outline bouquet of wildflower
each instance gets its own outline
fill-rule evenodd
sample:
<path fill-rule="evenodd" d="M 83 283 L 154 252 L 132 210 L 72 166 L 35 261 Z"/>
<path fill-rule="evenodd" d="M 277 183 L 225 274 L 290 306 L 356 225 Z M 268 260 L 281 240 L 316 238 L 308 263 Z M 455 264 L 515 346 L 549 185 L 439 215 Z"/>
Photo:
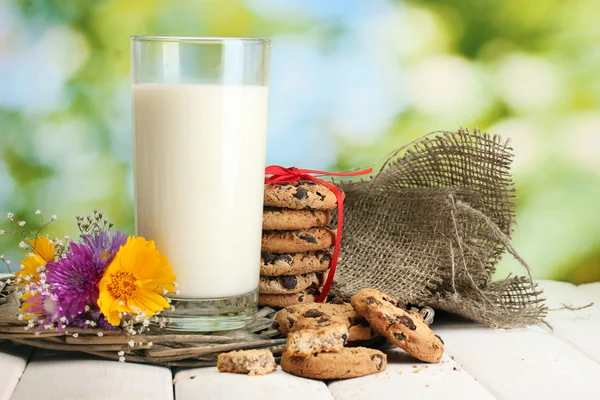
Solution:
<path fill-rule="evenodd" d="M 170 307 L 170 301 L 165 295 L 176 290 L 175 276 L 166 257 L 157 250 L 154 242 L 140 237 L 128 236 L 118 231 L 111 232 L 112 224 L 97 210 L 86 218 L 76 216 L 80 235 L 76 241 L 65 235 L 65 241 L 40 234 L 45 227 L 57 219 L 55 215 L 46 223 L 38 209 L 41 222 L 38 230 L 32 233 L 34 238 L 29 238 L 25 229 L 25 221 L 20 221 L 11 213 L 7 214 L 12 228 L 9 232 L 0 230 L 0 234 L 9 233 L 20 233 L 24 238 L 19 247 L 27 251 L 14 280 L 16 291 L 21 300 L 19 319 L 27 319 L 29 328 L 65 330 L 69 327 L 111 329 L 121 328 L 127 331 L 133 331 L 135 327 L 147 327 L 154 318 L 158 322 L 158 313 Z M 0 255 L 1 259 L 10 270 L 10 261 Z"/>

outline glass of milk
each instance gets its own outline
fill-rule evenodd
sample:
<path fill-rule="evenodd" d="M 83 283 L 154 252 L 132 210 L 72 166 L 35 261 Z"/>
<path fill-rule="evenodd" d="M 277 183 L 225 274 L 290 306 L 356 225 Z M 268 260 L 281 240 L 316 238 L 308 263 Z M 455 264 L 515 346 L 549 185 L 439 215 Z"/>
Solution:
<path fill-rule="evenodd" d="M 171 297 L 174 310 L 163 315 L 170 318 L 167 329 L 185 331 L 212 331 L 239 328 L 253 320 L 257 307 L 261 240 L 267 122 L 269 43 L 267 39 L 243 38 L 134 36 L 131 42 L 136 234 L 155 241 L 158 249 L 166 255 L 177 276 L 178 292 Z"/>

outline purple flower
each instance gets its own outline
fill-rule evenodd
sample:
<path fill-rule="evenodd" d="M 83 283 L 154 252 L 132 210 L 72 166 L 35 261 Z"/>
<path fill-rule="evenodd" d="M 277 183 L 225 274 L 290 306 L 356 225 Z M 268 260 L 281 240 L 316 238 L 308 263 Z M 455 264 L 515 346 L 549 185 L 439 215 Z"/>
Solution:
<path fill-rule="evenodd" d="M 36 315 L 36 319 L 40 321 L 38 330 L 44 328 L 47 326 L 53 326 L 57 325 L 58 331 L 61 332 L 65 321 L 63 318 L 62 323 L 58 323 L 64 315 L 64 313 L 57 295 L 47 290 L 43 290 L 37 287 L 35 287 L 37 294 L 27 299 L 23 304 L 21 308 L 21 313 L 27 313 Z"/>
<path fill-rule="evenodd" d="M 85 329 L 92 327 L 107 330 L 112 330 L 118 328 L 108 323 L 104 316 L 99 310 L 95 308 L 91 308 L 90 310 L 78 315 L 75 318 L 71 319 L 70 324 L 77 327 Z M 96 325 L 94 326 L 88 322 L 87 324 L 86 321 L 91 321 Z"/>
<path fill-rule="evenodd" d="M 93 253 L 93 264 L 94 268 L 104 271 L 107 265 L 110 263 L 121 246 L 125 244 L 128 236 L 116 230 L 111 237 L 111 232 L 107 229 L 95 230 L 92 234 L 83 234 L 80 238 L 80 243 L 83 245 L 88 247 Z"/>
<path fill-rule="evenodd" d="M 58 299 L 59 304 L 68 319 L 76 316 L 85 311 L 85 306 L 89 304 L 96 304 L 98 297 L 98 289 L 97 284 L 102 276 L 104 269 L 95 268 L 94 263 L 94 254 L 91 248 L 83 245 L 79 245 L 71 243 L 69 252 L 66 257 L 56 262 L 51 261 L 46 264 L 47 276 L 47 281 L 51 286 Z"/>

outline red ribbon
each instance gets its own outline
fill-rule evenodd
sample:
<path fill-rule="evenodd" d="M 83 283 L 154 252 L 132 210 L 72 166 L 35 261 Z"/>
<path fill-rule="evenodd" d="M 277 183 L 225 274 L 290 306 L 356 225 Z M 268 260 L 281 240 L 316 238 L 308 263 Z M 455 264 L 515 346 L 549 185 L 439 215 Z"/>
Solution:
<path fill-rule="evenodd" d="M 329 272 L 325 283 L 319 296 L 316 301 L 323 302 L 326 298 L 331 288 L 335 274 L 340 248 L 342 234 L 343 216 L 343 208 L 344 198 L 341 190 L 331 183 L 318 178 L 312 175 L 341 176 L 350 177 L 368 174 L 372 172 L 371 168 L 360 171 L 342 173 L 303 169 L 299 169 L 295 167 L 285 168 L 281 166 L 273 165 L 265 168 L 265 175 L 270 175 L 265 178 L 265 183 L 269 184 L 278 183 L 288 183 L 297 182 L 303 180 L 309 180 L 323 185 L 330 189 L 336 197 L 337 202 L 338 220 L 334 252 L 330 264 Z"/>

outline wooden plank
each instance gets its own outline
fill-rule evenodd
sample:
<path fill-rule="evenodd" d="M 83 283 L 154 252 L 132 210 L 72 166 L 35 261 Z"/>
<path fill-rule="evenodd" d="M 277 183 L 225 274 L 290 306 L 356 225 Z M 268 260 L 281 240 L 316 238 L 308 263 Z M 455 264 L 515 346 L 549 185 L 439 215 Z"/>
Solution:
<path fill-rule="evenodd" d="M 466 399 L 491 400 L 495 398 L 488 391 L 461 368 L 446 354 L 440 364 L 432 364 L 420 363 L 399 349 L 388 350 L 388 366 L 384 372 L 377 374 L 348 380 L 336 381 L 329 384 L 329 388 L 336 400 L 384 399 L 389 398 L 416 399 L 424 400 L 429 399 L 459 400 Z"/>
<path fill-rule="evenodd" d="M 445 341 L 447 352 L 455 357 L 456 362 L 497 398 L 516 400 L 574 398 L 598 398 L 599 389 L 597 383 L 600 379 L 600 365 L 589 358 L 556 336 L 546 327 L 532 327 L 524 329 L 504 330 L 495 330 L 472 324 L 455 322 L 433 326 Z"/>
<path fill-rule="evenodd" d="M 227 373 L 219 373 L 215 366 L 211 368 L 199 368 L 180 370 L 175 375 L 175 396 L 177 400 L 187 400 L 191 399 L 214 400 L 240 399 L 249 400 L 263 400 L 271 398 L 278 398 L 288 400 L 334 400 L 327 387 L 323 382 L 295 377 L 284 372 L 278 367 L 278 371 L 262 376 L 251 376 Z"/>
<path fill-rule="evenodd" d="M 581 310 L 570 310 L 564 309 L 565 306 L 572 307 L 582 307 L 595 301 L 589 293 L 570 283 L 551 281 L 540 281 L 540 286 L 544 291 L 547 306 L 551 309 L 546 318 L 553 328 L 555 336 L 570 344 L 595 361 L 600 362 L 600 350 L 598 334 L 600 330 L 600 301 L 592 306 Z"/>
<path fill-rule="evenodd" d="M 13 400 L 46 399 L 44 400 L 85 398 L 102 399 L 132 398 L 154 400 L 173 399 L 172 376 L 170 369 L 165 367 L 108 361 L 85 356 L 57 355 L 36 351 L 13 395 Z"/>
<path fill-rule="evenodd" d="M 9 399 L 13 393 L 26 367 L 31 350 L 29 347 L 21 346 L 16 346 L 7 342 L 2 342 L 0 345 L 0 400 Z"/>

